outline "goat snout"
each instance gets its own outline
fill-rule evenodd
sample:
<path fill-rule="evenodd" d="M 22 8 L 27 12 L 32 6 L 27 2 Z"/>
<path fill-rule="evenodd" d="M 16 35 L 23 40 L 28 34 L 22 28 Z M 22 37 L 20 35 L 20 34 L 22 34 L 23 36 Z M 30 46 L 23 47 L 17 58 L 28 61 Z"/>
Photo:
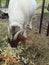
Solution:
<path fill-rule="evenodd" d="M 12 26 L 10 30 L 10 34 L 12 35 L 12 38 L 8 38 L 8 42 L 10 43 L 11 47 L 17 47 L 18 43 L 21 42 L 25 43 L 26 39 L 25 35 L 24 37 L 23 34 L 24 31 L 19 28 L 21 27 L 16 26 Z M 11 36 L 10 35 L 10 37 L 11 37 Z"/>

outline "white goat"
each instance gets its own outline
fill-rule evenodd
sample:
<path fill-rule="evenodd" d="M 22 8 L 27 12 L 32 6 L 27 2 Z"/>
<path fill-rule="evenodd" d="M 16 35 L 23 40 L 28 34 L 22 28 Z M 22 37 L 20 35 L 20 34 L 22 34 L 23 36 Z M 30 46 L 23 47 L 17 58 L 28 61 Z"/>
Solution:
<path fill-rule="evenodd" d="M 10 0 L 9 5 L 8 11 L 9 17 L 9 23 L 10 23 L 8 31 L 9 38 L 12 39 L 12 34 L 14 33 L 11 32 L 12 28 L 12 26 L 16 26 L 20 27 L 19 32 L 18 30 L 16 34 L 15 32 L 14 39 L 17 38 L 18 34 L 23 31 L 24 26 L 25 27 L 25 29 L 28 24 L 31 29 L 32 27 L 32 22 L 30 22 L 31 20 L 32 15 L 34 15 L 36 10 L 37 6 L 36 0 Z M 13 32 L 15 31 L 14 29 Z M 17 29 L 17 28 L 16 27 L 16 29 Z"/>

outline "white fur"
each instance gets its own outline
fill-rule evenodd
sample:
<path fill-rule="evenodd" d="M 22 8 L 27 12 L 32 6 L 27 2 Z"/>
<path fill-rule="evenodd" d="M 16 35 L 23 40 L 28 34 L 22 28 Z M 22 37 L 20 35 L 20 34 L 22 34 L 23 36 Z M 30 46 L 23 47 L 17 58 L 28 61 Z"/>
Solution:
<path fill-rule="evenodd" d="M 14 25 L 20 26 L 21 29 L 23 29 L 24 22 L 27 27 L 27 24 L 30 24 L 31 29 L 32 27 L 30 23 L 29 23 L 31 19 L 31 16 L 34 15 L 36 10 L 37 6 L 36 0 L 10 0 L 9 5 L 8 11 L 9 17 L 10 27 Z"/>

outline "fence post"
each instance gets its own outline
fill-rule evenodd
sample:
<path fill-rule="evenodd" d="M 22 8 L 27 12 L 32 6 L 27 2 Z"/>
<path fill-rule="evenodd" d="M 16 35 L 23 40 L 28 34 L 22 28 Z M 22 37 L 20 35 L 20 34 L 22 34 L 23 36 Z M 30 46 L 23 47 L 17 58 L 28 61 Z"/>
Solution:
<path fill-rule="evenodd" d="M 43 17 L 44 10 L 45 0 L 43 0 L 42 7 L 42 9 L 40 21 L 39 33 L 41 33 L 41 29 L 42 25 Z"/>
<path fill-rule="evenodd" d="M 5 7 L 8 8 L 9 0 L 6 0 L 6 3 Z"/>
<path fill-rule="evenodd" d="M 47 32 L 47 37 L 49 34 L 49 21 L 48 23 Z"/>
<path fill-rule="evenodd" d="M 1 7 L 1 0 L 0 1 L 0 9 Z"/>

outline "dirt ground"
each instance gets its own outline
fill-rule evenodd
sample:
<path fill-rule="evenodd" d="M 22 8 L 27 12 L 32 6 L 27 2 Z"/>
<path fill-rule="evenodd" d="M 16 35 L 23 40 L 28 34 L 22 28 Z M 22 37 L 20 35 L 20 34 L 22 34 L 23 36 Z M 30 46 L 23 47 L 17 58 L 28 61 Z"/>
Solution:
<path fill-rule="evenodd" d="M 0 19 L 0 61 L 0 65 L 49 65 L 49 36 L 46 36 L 48 23 L 49 19 L 49 16 L 48 15 L 44 15 L 42 27 L 42 32 L 43 33 L 39 34 L 39 28 L 40 18 L 40 14 L 36 14 L 36 15 L 32 17 L 32 23 L 33 27 L 32 30 L 27 29 L 27 33 L 28 37 L 25 45 L 21 44 L 19 44 L 17 48 L 11 48 L 11 47 L 8 42 L 6 42 L 5 38 L 7 35 L 7 30 L 9 22 L 8 19 Z M 2 57 L 1 58 L 2 53 L 6 58 L 8 59 L 6 59 Z M 9 57 L 10 55 L 10 59 Z M 11 59 L 12 57 L 12 61 Z"/>

